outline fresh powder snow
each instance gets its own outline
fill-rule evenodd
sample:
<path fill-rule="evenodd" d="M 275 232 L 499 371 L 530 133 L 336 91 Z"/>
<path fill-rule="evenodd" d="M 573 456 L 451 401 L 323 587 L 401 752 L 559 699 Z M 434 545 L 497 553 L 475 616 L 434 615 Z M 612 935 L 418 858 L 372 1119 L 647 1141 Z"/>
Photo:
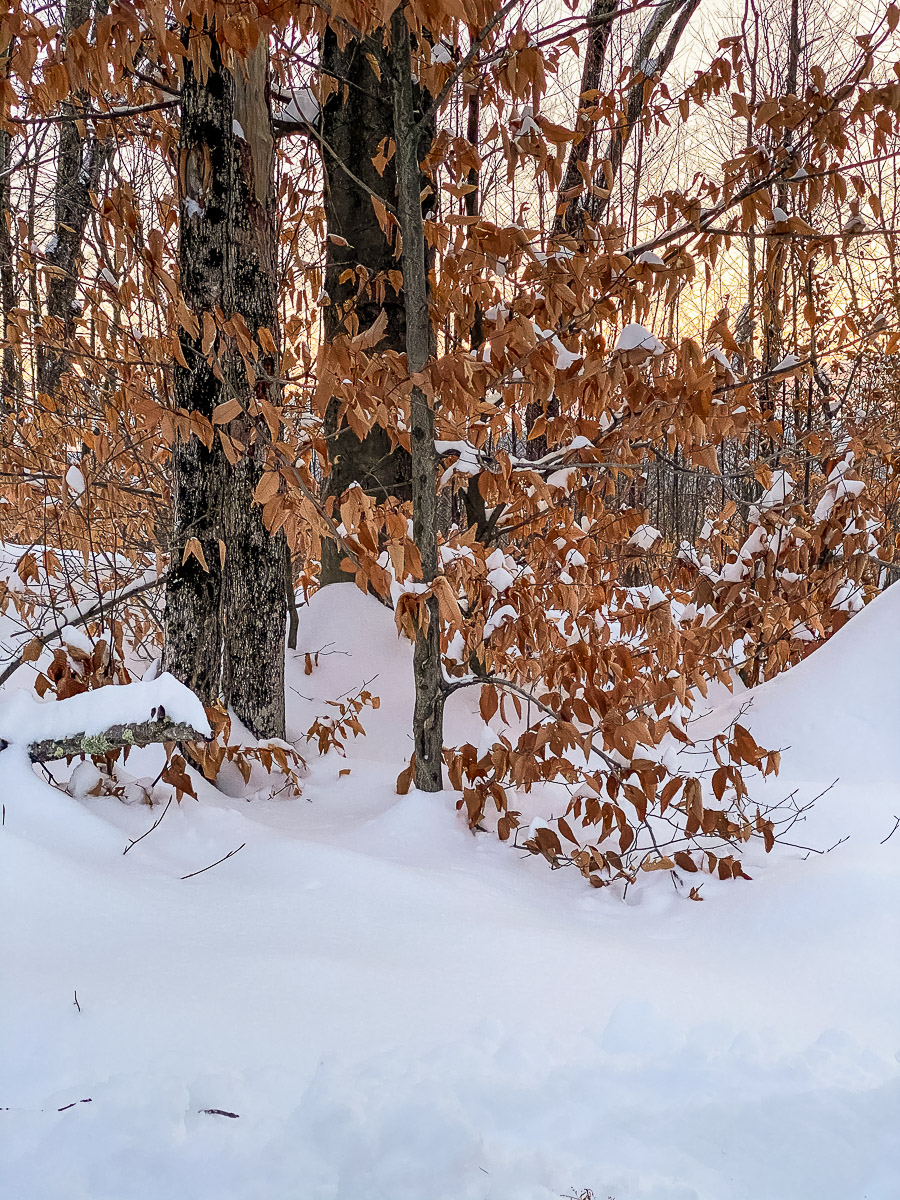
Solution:
<path fill-rule="evenodd" d="M 766 782 L 762 802 L 796 791 L 804 803 L 837 781 L 774 853 L 747 852 L 748 883 L 703 878 L 703 903 L 687 902 L 663 871 L 628 892 L 589 889 L 582 879 L 464 827 L 453 793 L 396 795 L 394 779 L 410 754 L 411 652 L 383 607 L 348 583 L 319 591 L 301 611 L 297 651 L 288 655 L 289 738 L 310 761 L 301 797 L 246 801 L 226 772 L 219 791 L 198 779 L 198 798 L 149 807 L 95 794 L 97 771 L 75 766 L 68 794 L 50 787 L 13 748 L 0 752 L 4 821 L 0 829 L 3 1196 L 29 1200 L 547 1200 L 589 1189 L 602 1200 L 895 1200 L 900 1192 L 900 833 L 892 837 L 900 776 L 900 587 L 887 590 L 803 664 L 753 692 L 711 694 L 692 732 L 715 731 L 739 714 L 764 746 L 784 748 L 782 776 Z M 2 735 L 20 743 L 78 723 L 95 730 L 155 705 L 196 724 L 203 715 L 168 677 L 43 704 L 25 695 L 21 671 L 2 708 Z M 366 684 L 382 704 L 361 714 L 368 735 L 321 759 L 300 737 L 331 700 Z M 450 698 L 447 740 L 485 742 L 476 687 Z M 163 762 L 160 747 L 131 753 L 126 770 L 153 779 Z M 527 798 L 526 826 L 556 816 L 561 802 Z M 304 674 L 305 655 L 319 651 L 318 667 Z"/>

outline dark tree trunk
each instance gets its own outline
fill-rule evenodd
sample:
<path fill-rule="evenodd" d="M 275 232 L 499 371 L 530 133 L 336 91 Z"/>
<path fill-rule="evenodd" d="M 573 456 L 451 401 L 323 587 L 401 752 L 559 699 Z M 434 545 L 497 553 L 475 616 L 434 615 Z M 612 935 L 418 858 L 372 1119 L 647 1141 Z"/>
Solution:
<path fill-rule="evenodd" d="M 264 526 L 262 508 L 253 501 L 253 493 L 262 475 L 270 435 L 259 402 L 281 407 L 279 358 L 260 347 L 251 393 L 243 358 L 232 350 L 226 375 L 231 395 L 239 397 L 247 415 L 236 421 L 248 449 L 236 466 L 227 469 L 224 497 L 225 557 L 223 601 L 224 631 L 223 688 L 228 704 L 257 737 L 285 737 L 284 655 L 287 605 L 285 592 L 286 546 L 283 532 L 272 536 Z M 229 203 L 230 267 L 226 280 L 225 313 L 242 315 L 255 342 L 261 329 L 268 330 L 277 347 L 277 231 L 275 215 L 274 145 L 268 84 L 268 46 L 262 37 L 242 69 L 235 73 L 233 119 L 242 134 L 235 139 L 234 176 Z"/>
<path fill-rule="evenodd" d="M 0 372 L 0 416 L 13 411 L 21 392 L 21 374 L 17 357 L 9 338 L 8 325 L 11 313 L 16 304 L 17 294 L 12 235 L 11 181 L 8 171 L 10 162 L 11 136 L 7 130 L 0 130 L 0 309 L 4 342 Z"/>
<path fill-rule="evenodd" d="M 44 342 L 38 345 L 37 382 L 39 392 L 49 395 L 55 394 L 68 367 L 67 349 L 74 336 L 77 313 L 76 295 L 85 229 L 92 210 L 91 193 L 97 191 L 102 171 L 111 154 L 111 143 L 83 133 L 75 119 L 59 122 L 54 205 L 54 233 L 45 257 L 45 268 L 48 279 L 46 298 L 47 325 Z M 64 36 L 83 25 L 91 15 L 91 0 L 66 0 Z M 62 105 L 63 115 L 75 117 L 80 103 L 69 101 Z"/>
<path fill-rule="evenodd" d="M 626 108 L 626 120 L 613 133 L 606 155 L 610 168 L 605 187 L 611 190 L 613 182 L 618 178 L 629 142 L 643 111 L 646 78 L 662 77 L 668 69 L 681 38 L 691 18 L 699 5 L 700 0 L 665 0 L 654 11 L 640 39 L 631 64 L 632 74 L 638 78 L 628 93 Z M 591 211 L 595 219 L 602 219 L 609 201 L 608 197 L 592 199 Z M 666 26 L 677 12 L 677 17 L 673 24 L 666 42 L 651 65 L 653 51 Z M 636 192 L 639 183 L 636 176 L 634 186 Z"/>
<path fill-rule="evenodd" d="M 560 186 L 553 228 L 553 235 L 565 233 L 576 236 L 582 231 L 584 219 L 584 206 L 580 197 L 587 186 L 581 170 L 587 163 L 594 127 L 585 111 L 596 102 L 590 94 L 599 88 L 601 74 L 619 0 L 592 0 L 589 17 L 593 23 L 589 29 L 582 74 L 576 123 L 579 135 L 571 145 L 565 173 Z"/>
<path fill-rule="evenodd" d="M 579 96 L 576 126 L 580 133 L 571 146 L 565 172 L 560 185 L 552 230 L 552 235 L 557 237 L 564 233 L 577 237 L 583 230 L 585 211 L 582 195 L 586 185 L 581 169 L 586 164 L 592 141 L 593 127 L 585 111 L 594 101 L 585 97 L 598 88 L 618 0 L 592 0 L 589 17 L 593 22 L 589 28 Z M 527 405 L 525 416 L 526 443 L 524 456 L 533 461 L 543 458 L 549 451 L 546 435 L 530 436 L 535 424 L 541 416 L 554 417 L 559 415 L 559 400 L 553 395 L 544 405 L 537 403 Z"/>
<path fill-rule="evenodd" d="M 174 363 L 174 406 L 209 419 L 222 399 L 222 384 L 203 350 L 204 319 L 213 322 L 216 311 L 224 308 L 229 236 L 227 215 L 231 186 L 233 147 L 231 82 L 229 73 L 223 70 L 214 38 L 192 30 L 193 36 L 207 38 L 215 67 L 203 84 L 188 61 L 182 91 L 179 155 L 180 240 L 179 255 L 181 297 L 196 326 L 179 330 L 182 363 Z M 208 448 L 195 435 L 175 440 L 170 461 L 172 524 L 164 622 L 165 667 L 209 705 L 220 699 L 223 644 L 221 592 L 223 539 L 222 502 L 225 456 L 218 438 Z"/>
<path fill-rule="evenodd" d="M 192 39 L 205 38 L 212 68 L 202 82 L 190 62 L 186 65 L 179 150 L 179 196 L 181 204 L 180 271 L 182 298 L 198 325 L 179 334 L 183 363 L 175 366 L 175 405 L 211 420 L 217 405 L 237 400 L 241 411 L 223 427 L 234 448 L 230 465 L 217 435 L 209 449 L 195 437 L 176 440 L 171 459 L 173 522 L 165 620 L 166 666 L 208 704 L 220 696 L 258 737 L 284 737 L 285 546 L 283 537 L 268 534 L 252 493 L 261 476 L 268 437 L 260 402 L 280 403 L 280 389 L 277 357 L 261 348 L 251 381 L 234 337 L 218 326 L 242 317 L 253 339 L 263 327 L 277 339 L 273 165 L 274 153 L 267 86 L 267 49 L 264 40 L 233 73 L 223 62 L 214 33 L 192 29 Z"/>
<path fill-rule="evenodd" d="M 360 331 L 372 325 L 383 309 L 389 322 L 378 348 L 403 352 L 406 348 L 406 323 L 403 298 L 385 281 L 383 301 L 376 297 L 371 287 L 355 300 L 358 287 L 355 267 L 364 266 L 370 278 L 399 268 L 394 250 L 378 222 L 371 193 L 396 210 L 396 163 L 391 159 L 380 174 L 372 161 L 393 134 L 392 97 L 388 58 L 379 32 L 362 42 L 352 40 L 342 47 L 329 27 L 322 46 L 322 68 L 343 80 L 326 102 L 322 116 L 322 153 L 325 175 L 324 205 L 328 232 L 348 242 L 346 246 L 327 240 L 325 288 L 329 303 L 323 310 L 324 335 L 327 342 L 347 330 L 347 316 L 355 314 Z M 347 425 L 338 426 L 338 403 L 333 401 L 326 412 L 325 427 L 331 471 L 325 482 L 324 498 L 338 497 L 354 482 L 379 501 L 395 496 L 406 499 L 411 495 L 409 454 L 393 445 L 386 430 L 376 425 L 361 441 Z M 321 584 L 353 579 L 339 567 L 343 551 L 333 542 L 323 542 Z M 348 268 L 354 271 L 353 277 L 341 283 L 340 277 Z M 372 67 L 370 57 L 379 65 L 381 79 Z"/>
<path fill-rule="evenodd" d="M 406 342 L 408 369 L 412 377 L 424 369 L 433 350 L 433 333 L 429 310 L 429 285 L 421 200 L 420 149 L 424 132 L 417 119 L 417 95 L 411 72 L 409 28 L 402 7 L 395 12 L 391 25 L 392 46 L 391 73 L 399 220 L 403 242 L 402 262 L 406 316 Z M 443 716 L 446 691 L 442 673 L 439 612 L 435 597 L 427 601 L 428 629 L 418 629 L 414 651 L 415 706 L 413 724 L 416 787 L 424 792 L 442 791 Z M 420 553 L 424 582 L 431 583 L 438 574 L 437 514 L 436 482 L 438 463 L 434 440 L 434 411 L 422 388 L 412 387 L 410 426 L 414 539 Z"/>

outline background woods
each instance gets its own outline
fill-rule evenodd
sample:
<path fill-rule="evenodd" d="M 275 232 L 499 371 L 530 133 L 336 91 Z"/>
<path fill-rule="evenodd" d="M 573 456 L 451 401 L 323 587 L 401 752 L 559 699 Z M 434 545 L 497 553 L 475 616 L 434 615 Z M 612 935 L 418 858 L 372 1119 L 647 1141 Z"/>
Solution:
<path fill-rule="evenodd" d="M 711 688 L 759 684 L 801 661 L 894 579 L 897 568 L 897 400 L 900 329 L 896 168 L 900 98 L 895 5 L 826 9 L 813 0 L 714 13 L 696 2 L 579 5 L 487 0 L 407 4 L 78 3 L 10 6 L 0 19 L 0 298 L 2 309 L 1 607 L 11 622 L 0 679 L 28 669 L 38 693 L 64 698 L 165 667 L 214 710 L 218 748 L 190 751 L 212 776 L 226 753 L 229 709 L 284 785 L 286 737 L 306 749 L 286 718 L 284 659 L 288 615 L 318 587 L 349 580 L 393 609 L 398 635 L 414 641 L 415 720 L 398 787 L 453 788 L 472 828 L 490 827 L 559 865 L 572 862 L 597 888 L 656 869 L 740 877 L 740 847 L 753 837 L 769 846 L 797 812 L 759 810 L 753 780 L 778 768 L 778 747 L 759 747 L 738 719 L 692 760 L 694 709 Z M 470 688 L 479 699 L 482 740 L 449 745 L 442 726 L 445 700 Z M 524 822 L 522 797 L 541 788 L 563 798 L 552 821 Z M 343 734 L 314 734 L 327 749 L 356 725 L 366 701 L 342 699 Z"/>

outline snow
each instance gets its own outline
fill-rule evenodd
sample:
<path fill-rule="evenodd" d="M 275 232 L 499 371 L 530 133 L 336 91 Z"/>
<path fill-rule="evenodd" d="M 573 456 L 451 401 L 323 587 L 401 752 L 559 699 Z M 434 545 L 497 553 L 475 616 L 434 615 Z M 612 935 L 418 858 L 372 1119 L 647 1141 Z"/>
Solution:
<path fill-rule="evenodd" d="M 629 539 L 627 544 L 632 547 L 645 551 L 650 551 L 656 543 L 662 536 L 659 530 L 652 526 L 647 524 L 642 524 L 635 531 Z"/>
<path fill-rule="evenodd" d="M 71 465 L 66 472 L 65 480 L 69 491 L 72 496 L 77 498 L 85 491 L 85 480 L 82 472 L 76 465 Z"/>
<path fill-rule="evenodd" d="M 234 136 L 241 140 L 246 140 L 245 134 L 242 125 L 237 119 L 233 119 L 232 124 L 232 128 Z"/>
<path fill-rule="evenodd" d="M 285 102 L 283 106 L 276 114 L 277 118 L 285 122 L 301 124 L 314 124 L 318 119 L 320 108 L 318 100 L 312 90 L 308 87 L 302 87 L 293 91 L 289 96 L 283 98 Z"/>
<path fill-rule="evenodd" d="M 799 357 L 792 353 L 786 355 L 771 369 L 773 373 L 792 369 L 799 365 L 801 361 Z"/>
<path fill-rule="evenodd" d="M 704 883 L 704 904 L 686 902 L 661 871 L 622 898 L 465 828 L 451 794 L 396 796 L 394 780 L 410 754 L 411 646 L 397 637 L 391 614 L 350 584 L 327 588 L 302 609 L 297 654 L 289 656 L 290 737 L 310 759 L 302 797 L 246 802 L 198 782 L 199 799 L 171 805 L 156 830 L 122 854 L 163 812 L 92 794 L 82 768 L 68 795 L 48 787 L 12 749 L 0 753 L 5 820 L 0 832 L 3 1096 L 0 1129 L 4 1195 L 29 1200 L 281 1200 L 549 1200 L 587 1188 L 606 1200 L 895 1200 L 900 1192 L 900 958 L 900 833 L 890 838 L 900 778 L 900 588 L 890 588 L 798 667 L 751 693 L 720 694 L 704 724 L 715 729 L 739 713 L 763 745 L 785 747 L 782 778 L 765 784 L 776 796 L 798 788 L 806 800 L 840 776 L 789 840 L 824 847 L 848 833 L 849 840 L 823 856 L 784 846 L 748 862 L 753 883 Z M 366 681 L 383 703 L 361 715 L 369 736 L 347 743 L 347 757 L 316 757 L 300 736 L 331 700 Z M 447 738 L 481 742 L 477 686 L 450 697 Z M 26 723 L 81 700 L 97 705 L 96 694 L 22 709 Z M 132 752 L 128 769 L 156 776 L 161 751 Z M 242 845 L 242 852 L 195 878 L 182 879 Z M 305 654 L 327 647 L 312 675 L 302 673 Z M 132 686 L 102 689 L 124 705 Z M 177 695 L 160 700 L 176 716 Z"/>
<path fill-rule="evenodd" d="M 85 634 L 84 630 L 75 627 L 71 625 L 65 625 L 60 633 L 60 639 L 66 647 L 79 651 L 89 655 L 93 652 L 94 646 L 90 638 Z"/>
<path fill-rule="evenodd" d="M 654 252 L 648 250 L 639 254 L 635 260 L 637 263 L 646 264 L 662 268 L 666 268 L 666 264 L 662 258 Z"/>
<path fill-rule="evenodd" d="M 188 219 L 202 216 L 206 209 L 194 199 L 190 197 L 185 197 L 182 203 L 185 213 Z"/>
<path fill-rule="evenodd" d="M 625 325 L 619 335 L 615 348 L 616 350 L 625 352 L 640 349 L 644 350 L 657 357 L 665 352 L 665 345 L 642 325 L 637 323 L 630 323 Z"/>
<path fill-rule="evenodd" d="M 33 694 L 19 690 L 0 701 L 0 737 L 11 744 L 23 746 L 50 739 L 57 740 L 76 734 L 97 735 L 114 725 L 138 723 L 149 719 L 154 710 L 163 710 L 172 721 L 188 723 L 199 732 L 208 735 L 210 731 L 202 704 L 187 688 L 167 672 L 149 682 L 138 681 L 123 685 L 92 690 L 60 701 L 42 701 Z"/>

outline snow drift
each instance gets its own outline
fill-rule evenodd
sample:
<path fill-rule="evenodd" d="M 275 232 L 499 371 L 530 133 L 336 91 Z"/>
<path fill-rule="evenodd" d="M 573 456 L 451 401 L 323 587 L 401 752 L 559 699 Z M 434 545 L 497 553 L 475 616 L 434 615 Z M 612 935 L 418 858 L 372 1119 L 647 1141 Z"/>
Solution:
<path fill-rule="evenodd" d="M 786 847 L 752 864 L 753 883 L 705 883 L 703 904 L 688 903 L 661 877 L 619 899 L 463 827 L 452 794 L 396 796 L 393 781 L 409 755 L 410 655 L 385 610 L 348 584 L 319 593 L 302 613 L 299 650 L 289 663 L 290 736 L 297 739 L 329 700 L 368 684 L 382 704 L 362 717 L 368 732 L 341 756 L 312 759 L 302 798 L 247 802 L 201 787 L 199 801 L 186 799 L 126 856 L 121 851 L 160 815 L 110 798 L 64 796 L 0 753 L 2 888 L 2 1154 L 5 1194 L 23 1200 L 156 1200 L 165 1193 L 200 1200 L 538 1200 L 585 1188 L 623 1200 L 895 1200 L 900 1192 L 900 882 L 900 835 L 889 837 L 898 800 L 900 588 L 889 590 L 805 663 L 704 720 L 719 723 L 749 700 L 747 722 L 764 745 L 789 745 L 777 791 L 809 794 L 840 776 L 795 840 L 811 845 L 850 832 L 850 839 L 825 856 Z M 449 711 L 449 739 L 472 736 L 474 696 L 461 695 Z M 242 844 L 243 852 L 191 880 L 181 878 Z M 152 774 L 157 749 L 139 759 Z M 319 665 L 304 675 L 307 651 Z"/>

